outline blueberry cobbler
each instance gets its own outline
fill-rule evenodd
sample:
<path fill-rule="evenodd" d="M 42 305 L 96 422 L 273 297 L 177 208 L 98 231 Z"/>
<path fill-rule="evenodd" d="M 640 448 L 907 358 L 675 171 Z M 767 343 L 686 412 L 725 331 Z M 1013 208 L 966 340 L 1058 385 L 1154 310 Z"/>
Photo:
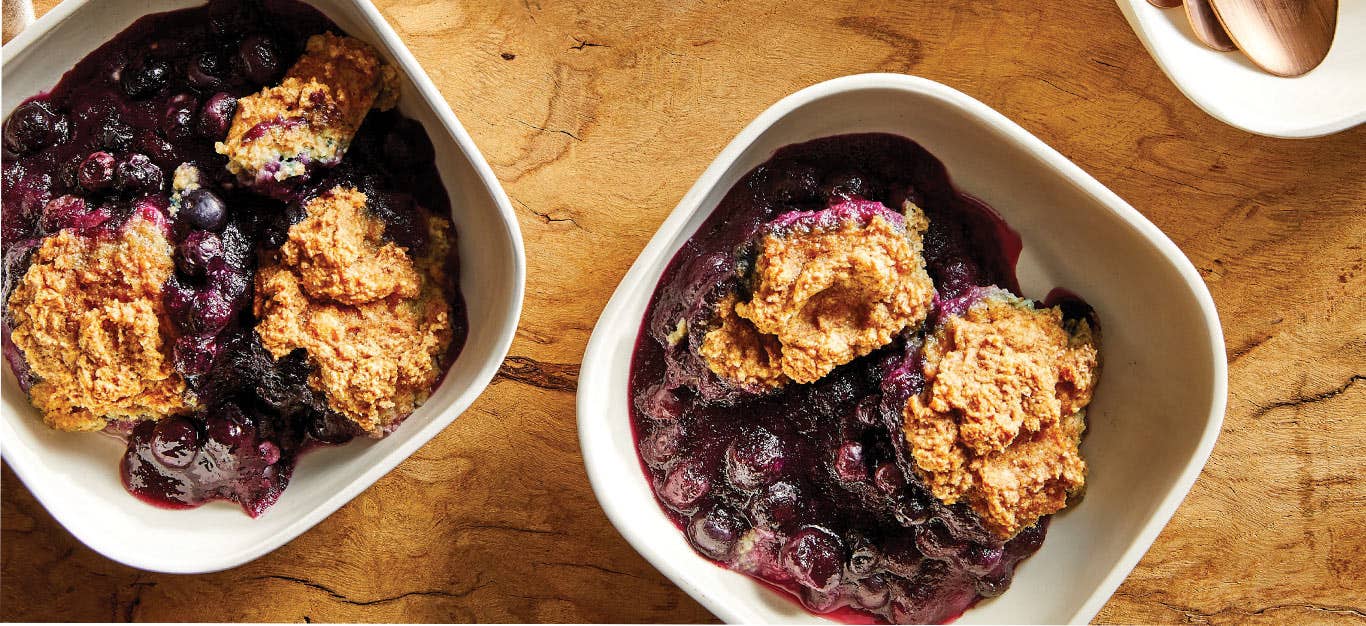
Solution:
<path fill-rule="evenodd" d="M 807 609 L 848 622 L 947 622 L 981 599 L 1004 593 L 1019 562 L 1040 548 L 1050 516 L 1082 493 L 1087 469 L 1078 449 L 1099 370 L 1096 316 L 1081 300 L 1058 291 L 1042 303 L 1022 298 L 1013 272 L 1021 241 L 985 204 L 954 189 L 942 164 L 914 142 L 891 134 L 833 136 L 783 148 L 740 180 L 666 268 L 649 305 L 634 353 L 630 386 L 632 420 L 640 457 L 658 500 L 698 553 L 795 596 Z"/>
<path fill-rule="evenodd" d="M 126 489 L 147 502 L 177 508 L 230 499 L 254 517 L 270 507 L 286 487 L 300 454 L 312 447 L 389 434 L 428 397 L 462 347 L 468 326 L 458 284 L 449 201 L 436 170 L 432 145 L 422 126 L 392 110 L 399 96 L 397 74 L 370 45 L 347 36 L 317 11 L 293 0 L 215 1 L 206 6 L 145 17 L 82 60 L 50 91 L 22 103 L 3 127 L 4 355 L 46 425 L 65 431 L 102 431 L 127 440 L 121 471 Z"/>

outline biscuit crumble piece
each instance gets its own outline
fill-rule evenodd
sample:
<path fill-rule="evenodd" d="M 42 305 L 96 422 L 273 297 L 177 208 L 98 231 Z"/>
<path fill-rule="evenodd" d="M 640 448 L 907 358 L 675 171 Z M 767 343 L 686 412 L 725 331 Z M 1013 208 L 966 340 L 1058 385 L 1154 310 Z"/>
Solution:
<path fill-rule="evenodd" d="M 774 336 L 781 345 L 781 371 L 798 384 L 817 381 L 837 367 L 889 343 L 903 328 L 920 324 L 927 317 L 935 292 L 922 255 L 922 234 L 927 222 L 911 204 L 917 219 L 906 219 L 874 202 L 850 202 L 812 214 L 790 214 L 779 219 L 792 224 L 785 231 L 773 231 L 763 236 L 755 266 L 755 287 L 751 301 L 735 304 L 736 315 L 752 323 L 759 333 Z"/>
<path fill-rule="evenodd" d="M 185 397 L 186 385 L 173 367 L 170 356 L 172 326 L 162 303 L 162 287 L 173 270 L 172 249 L 159 225 L 135 216 L 116 235 L 88 237 L 68 229 L 48 238 L 34 254 L 33 262 L 9 298 L 8 306 L 14 322 L 12 340 L 22 350 L 36 379 L 30 391 L 32 404 L 42 412 L 44 421 L 55 429 L 71 431 L 101 430 L 109 420 L 154 420 L 193 409 Z"/>
<path fill-rule="evenodd" d="M 717 307 L 717 316 L 721 325 L 705 334 L 698 352 L 713 372 L 725 379 L 744 386 L 775 388 L 783 385 L 789 380 L 782 370 L 781 346 L 776 337 L 760 333 L 753 324 L 735 314 L 736 300 L 735 295 L 727 295 Z"/>
<path fill-rule="evenodd" d="M 905 408 L 905 435 L 919 473 L 936 497 L 948 504 L 966 501 L 995 535 L 1007 539 L 1044 516 L 1065 508 L 1068 496 L 1084 486 L 1086 467 L 1078 448 L 1085 425 L 1083 409 L 1090 401 L 1099 369 L 1097 345 L 1086 320 L 1064 322 L 1060 308 L 1035 309 L 1030 302 L 996 289 L 961 315 L 947 318 L 927 341 L 924 350 L 925 391 L 909 400 Z"/>
<path fill-rule="evenodd" d="M 398 97 L 397 73 L 391 66 L 385 65 L 371 46 L 354 38 L 324 33 L 309 38 L 304 55 L 289 70 L 280 84 L 240 99 L 226 139 L 214 145 L 217 152 L 228 157 L 227 169 L 246 185 L 268 184 L 304 175 L 312 164 L 327 167 L 340 161 L 370 108 L 385 110 L 393 107 Z"/>
<path fill-rule="evenodd" d="M 398 245 L 383 240 L 384 223 L 366 211 L 366 195 L 351 188 L 337 187 L 307 204 L 307 218 L 290 228 L 287 243 L 261 261 L 253 308 L 259 320 L 256 330 L 265 348 L 278 359 L 302 347 L 315 367 L 308 385 L 324 393 L 331 408 L 355 422 L 373 437 L 383 436 L 426 399 L 441 372 L 441 360 L 452 339 L 450 312 L 443 290 L 448 281 L 443 266 L 450 249 L 450 221 L 427 216 L 430 239 L 427 255 L 413 261 Z"/>

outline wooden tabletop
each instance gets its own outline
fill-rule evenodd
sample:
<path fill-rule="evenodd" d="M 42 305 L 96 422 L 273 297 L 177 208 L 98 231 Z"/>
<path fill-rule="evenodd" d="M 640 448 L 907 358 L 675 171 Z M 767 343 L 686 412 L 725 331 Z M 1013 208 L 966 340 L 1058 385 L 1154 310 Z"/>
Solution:
<path fill-rule="evenodd" d="M 905 72 L 941 81 L 994 107 L 1063 153 L 1141 211 L 1176 242 L 1207 280 L 1222 318 L 1229 356 L 1230 396 L 1224 431 L 1198 483 L 1151 549 L 1097 617 L 1097 622 L 1366 622 L 1366 210 L 1366 126 L 1323 139 L 1288 141 L 1250 135 L 1214 120 L 1184 98 L 1154 64 L 1113 3 L 974 0 L 903 2 L 821 1 L 796 10 L 779 1 L 376 0 L 382 12 L 425 67 L 498 174 L 515 206 L 526 243 L 529 279 L 521 327 L 501 374 L 471 409 L 394 471 L 305 535 L 251 564 L 207 576 L 146 574 L 105 560 L 61 529 L 5 466 L 0 511 L 0 617 L 7 620 L 496 621 L 708 622 L 715 619 L 637 555 L 609 524 L 588 487 L 576 437 L 574 393 L 579 359 L 605 300 L 655 229 L 720 149 L 757 114 L 787 93 L 828 78 L 869 71 Z"/>

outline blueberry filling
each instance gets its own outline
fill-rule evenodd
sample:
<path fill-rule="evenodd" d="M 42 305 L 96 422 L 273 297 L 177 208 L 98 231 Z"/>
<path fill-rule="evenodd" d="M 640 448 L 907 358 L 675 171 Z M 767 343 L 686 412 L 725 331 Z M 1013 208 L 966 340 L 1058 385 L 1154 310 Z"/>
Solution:
<path fill-rule="evenodd" d="M 723 382 L 697 354 L 718 303 L 732 293 L 748 297 L 756 236 L 796 228 L 830 227 L 821 220 L 866 223 L 870 216 L 914 202 L 930 221 L 923 238 L 925 265 L 938 293 L 925 324 L 965 311 L 993 284 L 1019 293 L 1014 267 L 1022 242 L 988 206 L 954 188 L 942 163 L 914 142 L 888 133 L 829 137 L 786 147 L 738 181 L 695 235 L 687 241 L 666 268 L 654 292 L 635 347 L 629 388 L 633 427 L 642 465 L 664 510 L 699 554 L 795 596 L 808 610 L 851 622 L 947 622 L 983 598 L 1001 595 L 1009 585 L 1016 565 L 1038 549 L 1048 526 L 1047 516 L 1004 541 L 986 530 L 975 513 L 962 503 L 949 506 L 936 499 L 917 475 L 903 433 L 903 406 L 927 387 L 921 361 L 922 329 L 916 324 L 883 347 L 840 366 L 812 384 L 790 384 L 760 393 Z M 1076 299 L 1068 316 L 1084 316 L 1089 309 Z"/>
<path fill-rule="evenodd" d="M 393 111 L 368 114 L 342 164 L 285 197 L 265 197 L 240 186 L 213 147 L 228 131 L 239 99 L 274 83 L 301 53 L 310 35 L 341 29 L 314 9 L 293 0 L 236 1 L 214 0 L 206 6 L 146 16 L 84 58 L 49 91 L 19 105 L 3 126 L 3 186 L 4 302 L 30 267 L 33 252 L 46 239 L 66 230 L 101 241 L 115 236 L 133 219 L 147 218 L 166 226 L 176 268 L 160 294 L 169 319 L 168 357 L 195 400 L 193 412 L 152 421 L 111 421 L 107 430 L 128 440 L 121 473 L 128 491 L 149 503 L 181 509 L 217 499 L 237 502 L 253 517 L 267 510 L 286 487 L 300 454 L 314 446 L 342 444 L 362 433 L 352 421 L 332 410 L 325 397 L 308 383 L 315 370 L 303 349 L 277 359 L 261 346 L 251 302 L 259 258 L 281 245 L 291 225 L 304 218 L 302 207 L 316 193 L 340 185 L 364 190 L 370 198 L 368 209 L 385 224 L 385 237 L 420 255 L 427 241 L 421 215 L 449 215 L 450 203 L 435 166 L 431 143 L 421 125 Z M 461 349 L 468 327 L 457 283 L 442 289 L 450 305 L 452 340 L 441 364 L 449 366 Z M 26 392 L 36 380 L 23 352 L 11 339 L 13 320 L 5 307 L 3 355 Z M 185 172 L 194 174 L 188 188 L 180 179 Z M 450 281 L 457 276 L 452 253 Z"/>

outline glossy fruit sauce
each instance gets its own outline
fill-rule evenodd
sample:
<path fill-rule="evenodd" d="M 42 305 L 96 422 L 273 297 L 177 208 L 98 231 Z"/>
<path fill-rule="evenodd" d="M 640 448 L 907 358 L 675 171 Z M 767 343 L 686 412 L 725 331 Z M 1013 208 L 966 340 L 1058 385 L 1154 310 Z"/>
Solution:
<path fill-rule="evenodd" d="M 302 349 L 276 361 L 260 345 L 251 308 L 253 277 L 258 254 L 283 244 L 289 226 L 303 218 L 306 200 L 341 183 L 366 192 L 369 211 L 385 221 L 385 237 L 420 255 L 427 243 L 420 212 L 449 216 L 450 204 L 435 167 L 433 147 L 422 125 L 394 111 L 369 113 L 341 164 L 275 200 L 237 186 L 213 144 L 225 136 L 239 98 L 276 83 L 302 52 L 309 35 L 341 29 L 313 8 L 291 0 L 255 2 L 215 0 L 206 6 L 146 16 L 81 60 L 52 90 L 20 105 L 4 123 L 3 224 L 5 302 L 43 238 L 68 228 L 91 237 L 112 236 L 135 211 L 169 221 L 177 269 L 164 288 L 164 304 L 174 324 L 172 360 L 203 408 L 192 415 L 109 427 L 129 442 L 121 471 L 128 490 L 146 502 L 179 509 L 221 499 L 236 501 L 253 517 L 268 509 L 287 486 L 299 454 L 315 444 L 342 444 L 360 433 L 349 421 L 329 409 L 325 399 L 306 384 L 311 368 Z M 204 192 L 190 195 L 174 217 L 169 212 L 172 173 L 183 162 L 197 166 Z M 458 285 L 446 285 L 454 337 L 443 366 L 448 367 L 462 348 L 468 325 Z M 10 322 L 6 308 L 3 352 L 25 392 L 33 381 L 20 351 L 10 340 Z M 453 252 L 449 276 L 458 276 Z"/>
<path fill-rule="evenodd" d="M 633 427 L 641 459 L 660 504 L 701 555 L 795 595 L 807 609 L 849 622 L 947 622 L 982 598 L 999 595 L 1009 586 L 1016 563 L 1038 549 L 1046 531 L 1047 518 L 1003 543 L 981 527 L 978 518 L 964 505 L 944 506 L 923 487 L 908 464 L 901 427 L 903 406 L 924 387 L 918 351 L 921 328 L 907 329 L 889 345 L 841 367 L 812 385 L 791 384 L 762 396 L 726 384 L 708 370 L 697 353 L 717 302 L 728 292 L 747 293 L 744 275 L 754 262 L 756 237 L 763 226 L 786 212 L 818 210 L 848 199 L 873 200 L 898 210 L 907 198 L 923 208 L 931 223 L 924 237 L 924 255 L 938 294 L 927 328 L 940 316 L 963 309 L 978 297 L 979 287 L 995 284 L 1019 293 L 1014 268 L 1022 242 L 987 205 L 954 189 L 942 163 L 910 139 L 888 134 L 860 134 L 825 138 L 785 147 L 740 180 L 666 268 L 653 295 L 635 348 L 630 384 Z M 686 339 L 669 344 L 680 319 L 688 321 Z"/>

